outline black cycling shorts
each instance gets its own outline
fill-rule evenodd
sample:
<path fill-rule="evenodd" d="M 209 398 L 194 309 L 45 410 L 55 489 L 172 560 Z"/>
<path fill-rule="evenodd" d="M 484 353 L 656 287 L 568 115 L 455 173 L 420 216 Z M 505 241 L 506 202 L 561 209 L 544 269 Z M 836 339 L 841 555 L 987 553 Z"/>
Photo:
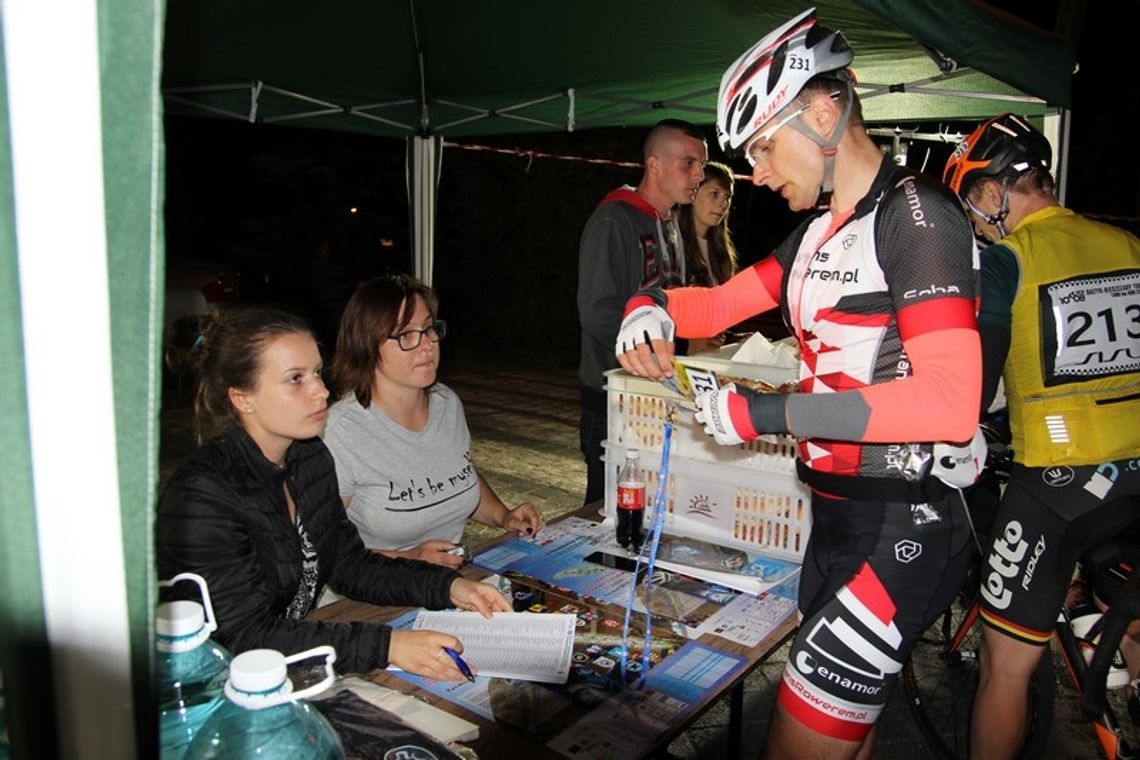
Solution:
<path fill-rule="evenodd" d="M 799 721 L 818 733 L 854 742 L 866 737 L 886 702 L 914 640 L 948 607 L 960 588 L 971 555 L 969 524 L 961 496 L 954 491 L 931 505 L 941 520 L 917 525 L 910 504 L 838 499 L 812 494 L 813 525 L 804 560 L 798 603 L 803 618 L 789 656 L 778 695 L 781 706 Z"/>
<path fill-rule="evenodd" d="M 1014 465 L 994 522 L 992 541 L 981 575 L 982 619 L 992 628 L 1024 642 L 1039 645 L 1047 644 L 1073 574 L 1075 564 L 1084 552 L 1119 534 L 1140 518 L 1136 498 L 1140 491 L 1140 459 L 1131 459 L 1098 465 L 1037 468 Z"/>

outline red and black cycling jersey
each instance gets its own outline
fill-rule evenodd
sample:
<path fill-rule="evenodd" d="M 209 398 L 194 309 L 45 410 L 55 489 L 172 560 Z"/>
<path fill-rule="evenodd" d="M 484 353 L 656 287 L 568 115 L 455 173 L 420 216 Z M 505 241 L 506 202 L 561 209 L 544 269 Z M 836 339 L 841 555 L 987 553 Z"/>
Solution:
<path fill-rule="evenodd" d="M 977 248 L 963 210 L 945 188 L 930 179 L 898 168 L 886 158 L 867 195 L 848 214 L 825 213 L 804 222 L 772 255 L 717 288 L 679 288 L 661 294 L 682 338 L 710 335 L 778 304 L 801 349 L 800 390 L 788 398 L 787 427 L 800 441 L 801 460 L 816 472 L 841 476 L 922 477 L 915 464 L 929 463 L 930 441 L 968 441 L 976 429 L 980 390 L 980 352 L 976 323 Z"/>
<path fill-rule="evenodd" d="M 801 348 L 800 391 L 817 394 L 840 393 L 913 376 L 915 369 L 904 345 L 905 339 L 962 322 L 963 306 L 972 311 L 976 300 L 977 256 L 958 206 L 939 185 L 921 175 L 895 170 L 881 171 L 872 190 L 845 220 L 827 213 L 805 223 L 776 250 L 773 258 L 782 271 L 782 312 Z M 905 443 L 859 443 L 812 438 L 800 441 L 801 459 L 813 469 L 839 474 L 898 475 L 911 451 Z M 902 404 L 881 410 L 888 414 L 942 414 L 937 406 L 920 410 Z M 861 410 L 853 409 L 849 413 L 861 416 Z"/>

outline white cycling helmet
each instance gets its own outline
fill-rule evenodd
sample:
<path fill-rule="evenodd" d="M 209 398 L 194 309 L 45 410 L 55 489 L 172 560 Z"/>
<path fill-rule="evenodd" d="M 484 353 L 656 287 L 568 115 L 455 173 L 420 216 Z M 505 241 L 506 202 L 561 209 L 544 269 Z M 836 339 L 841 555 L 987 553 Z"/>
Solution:
<path fill-rule="evenodd" d="M 807 82 L 816 75 L 846 69 L 853 59 L 853 53 L 842 33 L 817 25 L 815 8 L 811 8 L 765 36 L 736 60 L 726 71 L 721 80 L 717 104 L 717 135 L 720 146 L 726 153 L 738 150 L 768 121 L 797 96 Z"/>

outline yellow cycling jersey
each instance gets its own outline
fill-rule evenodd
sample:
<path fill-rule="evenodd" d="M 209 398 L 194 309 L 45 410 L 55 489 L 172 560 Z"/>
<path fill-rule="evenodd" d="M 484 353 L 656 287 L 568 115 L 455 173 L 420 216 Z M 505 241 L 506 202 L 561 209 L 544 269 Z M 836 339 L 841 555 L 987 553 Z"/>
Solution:
<path fill-rule="evenodd" d="M 1015 458 L 1026 466 L 1079 465 L 1140 456 L 1140 240 L 1117 228 L 1088 220 L 1060 206 L 1051 206 L 1031 214 L 999 244 L 1013 251 L 1021 273 L 1012 307 L 1011 343 L 1003 374 L 1008 402 Z"/>

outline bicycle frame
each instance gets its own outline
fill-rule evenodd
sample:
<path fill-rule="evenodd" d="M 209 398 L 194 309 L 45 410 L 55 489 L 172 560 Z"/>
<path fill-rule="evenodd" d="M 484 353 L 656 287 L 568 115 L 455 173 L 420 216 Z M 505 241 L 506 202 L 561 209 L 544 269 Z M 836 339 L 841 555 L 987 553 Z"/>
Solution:
<path fill-rule="evenodd" d="M 1078 692 L 1083 692 L 1084 677 L 1088 670 L 1080 645 L 1082 641 L 1074 633 L 1069 609 L 1063 604 L 1058 617 L 1054 632 L 1064 662 Z M 1108 708 L 1095 718 L 1090 718 L 1098 741 L 1109 760 L 1131 760 L 1137 756 L 1124 737 L 1118 721 L 1112 709 Z"/>

